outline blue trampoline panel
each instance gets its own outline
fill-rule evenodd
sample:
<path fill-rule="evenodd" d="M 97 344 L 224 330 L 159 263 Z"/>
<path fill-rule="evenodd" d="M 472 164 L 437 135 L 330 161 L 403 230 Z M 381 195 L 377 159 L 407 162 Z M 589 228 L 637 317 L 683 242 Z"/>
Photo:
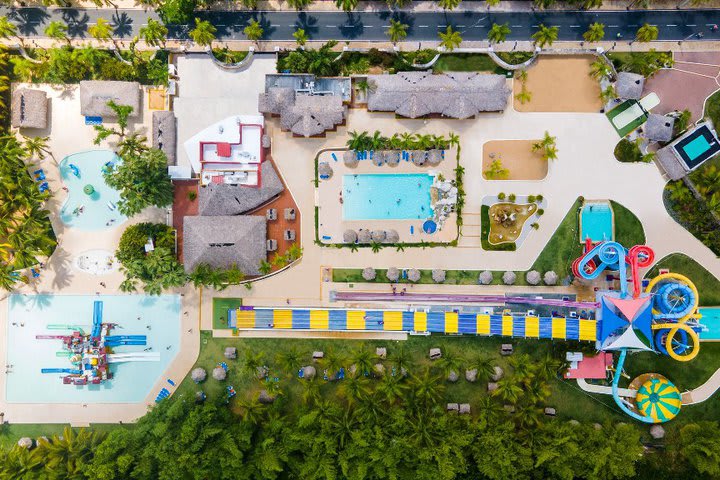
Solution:
<path fill-rule="evenodd" d="M 458 314 L 458 332 L 464 334 L 477 334 L 477 314 Z"/>
<path fill-rule="evenodd" d="M 273 323 L 274 319 L 273 309 L 255 309 L 255 328 L 270 328 Z"/>
<path fill-rule="evenodd" d="M 365 330 L 384 330 L 384 316 L 382 311 L 365 311 Z"/>
<path fill-rule="evenodd" d="M 347 311 L 341 310 L 329 310 L 329 330 L 347 330 Z"/>
<path fill-rule="evenodd" d="M 513 317 L 513 337 L 525 337 L 525 317 Z"/>
<path fill-rule="evenodd" d="M 579 340 L 579 319 L 566 319 L 566 340 Z"/>
<path fill-rule="evenodd" d="M 541 317 L 539 320 L 539 338 L 552 338 L 552 317 Z"/>
<path fill-rule="evenodd" d="M 402 330 L 408 332 L 414 330 L 414 324 L 415 312 L 404 311 L 402 314 Z"/>
<path fill-rule="evenodd" d="M 293 310 L 292 317 L 292 329 L 310 329 L 310 310 Z"/>
<path fill-rule="evenodd" d="M 490 315 L 490 335 L 502 335 L 502 315 Z"/>
<path fill-rule="evenodd" d="M 427 315 L 427 331 L 435 333 L 444 333 L 445 329 L 445 312 L 429 312 Z"/>

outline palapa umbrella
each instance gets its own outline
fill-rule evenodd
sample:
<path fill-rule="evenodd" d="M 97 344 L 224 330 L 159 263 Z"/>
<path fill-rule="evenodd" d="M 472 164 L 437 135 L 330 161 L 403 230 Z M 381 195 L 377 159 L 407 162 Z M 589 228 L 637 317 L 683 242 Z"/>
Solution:
<path fill-rule="evenodd" d="M 344 231 L 343 235 L 343 239 L 344 243 L 356 243 L 358 239 L 358 235 L 356 231 L 354 230 L 349 230 L 349 229 Z"/>
<path fill-rule="evenodd" d="M 346 150 L 343 154 L 343 161 L 346 167 L 353 168 L 357 166 L 359 161 L 358 162 L 357 152 L 353 150 Z"/>
<path fill-rule="evenodd" d="M 327 179 L 331 178 L 333 174 L 333 170 L 330 165 L 326 162 L 321 162 L 318 166 L 318 173 L 320 177 L 320 178 Z"/>
<path fill-rule="evenodd" d="M 371 281 L 375 279 L 376 277 L 376 272 L 374 268 L 370 267 L 367 267 L 362 270 L 362 277 L 367 281 Z"/>
<path fill-rule="evenodd" d="M 399 235 L 397 231 L 393 229 L 391 229 L 386 231 L 386 234 L 385 243 L 390 243 L 394 244 L 399 242 Z"/>
<path fill-rule="evenodd" d="M 191 373 L 191 378 L 195 383 L 199 383 L 205 380 L 207 375 L 205 369 L 199 367 L 194 369 L 193 369 Z"/>
<path fill-rule="evenodd" d="M 381 151 L 376 151 L 372 153 L 371 158 L 371 162 L 376 166 L 381 166 L 385 163 L 385 158 Z"/>
<path fill-rule="evenodd" d="M 416 165 L 421 166 L 425 164 L 427 159 L 426 156 L 427 151 L 421 150 L 414 150 L 410 152 L 410 154 L 412 158 L 412 162 Z"/>
<path fill-rule="evenodd" d="M 419 270 L 415 269 L 410 269 L 408 272 L 407 277 L 409 281 L 415 283 L 419 281 L 421 277 L 421 274 Z"/>
<path fill-rule="evenodd" d="M 225 369 L 221 368 L 223 367 L 218 366 L 213 369 L 212 374 L 213 378 L 220 381 L 225 380 L 227 374 L 226 373 Z"/>
<path fill-rule="evenodd" d="M 383 230 L 373 230 L 371 236 L 373 242 L 377 242 L 379 243 L 384 241 L 386 237 L 386 232 Z"/>
<path fill-rule="evenodd" d="M 654 423 L 659 423 L 667 421 L 675 417 L 679 412 L 681 407 L 682 401 L 681 395 L 676 386 L 664 377 L 653 378 L 645 382 L 639 389 L 635 398 L 635 402 L 638 410 L 644 415 L 652 419 Z"/>
<path fill-rule="evenodd" d="M 371 242 L 371 234 L 370 230 L 366 229 L 363 229 L 358 232 L 358 243 L 366 244 Z"/>
<path fill-rule="evenodd" d="M 389 151 L 385 151 L 386 159 L 386 163 L 387 165 L 392 167 L 397 166 L 400 162 L 400 152 L 396 150 L 387 150 Z"/>
<path fill-rule="evenodd" d="M 431 149 L 428 153 L 428 162 L 429 164 L 434 166 L 439 164 L 443 161 L 442 155 L 442 151 L 439 149 Z"/>
<path fill-rule="evenodd" d="M 386 274 L 386 278 L 391 282 L 397 282 L 400 276 L 400 270 L 395 267 L 391 267 L 387 269 Z"/>

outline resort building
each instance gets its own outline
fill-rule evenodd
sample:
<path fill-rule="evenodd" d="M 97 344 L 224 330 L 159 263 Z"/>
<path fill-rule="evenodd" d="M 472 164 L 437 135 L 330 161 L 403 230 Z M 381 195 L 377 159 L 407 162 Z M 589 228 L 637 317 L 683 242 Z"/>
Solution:
<path fill-rule="evenodd" d="M 177 165 L 176 152 L 176 119 L 175 114 L 171 111 L 155 111 L 152 115 L 152 146 L 164 152 L 167 157 L 168 162 L 168 166 Z"/>
<path fill-rule="evenodd" d="M 394 112 L 398 116 L 410 118 L 418 118 L 432 115 L 460 119 L 474 118 L 479 112 L 499 112 L 506 108 L 510 91 L 505 77 L 501 75 L 472 72 L 448 72 L 443 74 L 415 71 L 413 72 L 400 72 L 394 75 L 368 75 L 368 111 Z"/>
<path fill-rule="evenodd" d="M 141 113 L 141 85 L 137 82 L 111 81 L 80 81 L 80 92 L 81 114 L 86 117 L 115 118 L 115 112 L 108 106 L 108 102 L 112 101 L 119 105 L 131 106 L 133 109 L 129 117 L 138 117 Z"/>
<path fill-rule="evenodd" d="M 48 107 L 48 99 L 45 91 L 23 88 L 18 88 L 12 93 L 11 118 L 11 125 L 15 128 L 32 128 L 43 129 L 47 127 Z"/>
<path fill-rule="evenodd" d="M 642 75 L 626 72 L 618 72 L 617 79 L 615 86 L 616 93 L 619 98 L 638 100 L 641 98 L 644 86 L 645 79 Z"/>
<path fill-rule="evenodd" d="M 657 163 L 661 169 L 670 180 L 679 180 L 708 160 L 720 152 L 720 144 L 716 134 L 706 122 L 687 132 L 668 145 L 658 150 L 656 156 Z"/>
<path fill-rule="evenodd" d="M 648 140 L 660 142 L 669 142 L 673 138 L 675 118 L 657 114 L 650 114 L 644 126 L 644 135 Z"/>
<path fill-rule="evenodd" d="M 265 260 L 267 256 L 266 245 L 266 219 L 261 216 L 185 216 L 184 221 L 184 265 L 186 272 L 192 272 L 199 264 L 206 264 L 216 268 L 227 268 L 235 264 L 245 275 L 260 275 L 259 266 L 261 260 Z"/>

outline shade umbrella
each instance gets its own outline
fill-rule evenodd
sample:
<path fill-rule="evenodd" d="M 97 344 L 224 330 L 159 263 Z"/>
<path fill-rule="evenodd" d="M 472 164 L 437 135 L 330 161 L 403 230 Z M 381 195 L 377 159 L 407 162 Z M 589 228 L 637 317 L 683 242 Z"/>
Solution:
<path fill-rule="evenodd" d="M 558 275 L 553 271 L 549 271 L 544 274 L 544 278 L 543 279 L 545 284 L 548 285 L 555 285 L 558 281 Z"/>
<path fill-rule="evenodd" d="M 375 279 L 376 277 L 376 272 L 374 268 L 371 267 L 367 267 L 363 269 L 362 274 L 363 279 L 367 281 L 371 281 Z"/>
<path fill-rule="evenodd" d="M 489 285 L 493 280 L 493 273 L 487 270 L 480 273 L 478 278 L 478 282 L 484 285 Z"/>
<path fill-rule="evenodd" d="M 444 282 L 446 278 L 446 274 L 445 270 L 439 269 L 433 269 L 431 273 L 432 278 L 434 282 L 438 283 L 442 283 Z"/>
<path fill-rule="evenodd" d="M 385 243 L 398 243 L 399 241 L 399 235 L 397 231 L 393 229 L 391 229 L 386 231 L 386 234 Z"/>
<path fill-rule="evenodd" d="M 33 447 L 33 441 L 31 438 L 27 437 L 23 437 L 18 440 L 17 444 L 22 448 L 29 449 Z"/>
<path fill-rule="evenodd" d="M 412 162 L 416 165 L 421 166 L 425 164 L 427 159 L 426 158 L 426 151 L 422 150 L 415 150 L 411 151 Z"/>
<path fill-rule="evenodd" d="M 390 151 L 385 151 L 386 157 L 386 164 L 389 166 L 393 167 L 398 165 L 400 161 L 400 152 L 396 150 L 388 150 Z"/>
<path fill-rule="evenodd" d="M 236 359 L 237 357 L 237 351 L 236 347 L 226 347 L 224 351 L 224 357 L 228 359 Z"/>
<path fill-rule="evenodd" d="M 431 149 L 428 153 L 428 163 L 431 165 L 437 165 L 441 163 L 443 159 L 442 155 L 442 151 L 439 149 Z"/>
<path fill-rule="evenodd" d="M 310 380 L 310 379 L 314 378 L 316 374 L 316 370 L 315 367 L 311 366 L 306 366 L 302 368 L 303 374 L 303 378 Z"/>
<path fill-rule="evenodd" d="M 358 235 L 356 231 L 354 230 L 349 230 L 349 229 L 344 231 L 343 235 L 343 239 L 344 243 L 356 243 L 358 239 Z"/>
<path fill-rule="evenodd" d="M 346 150 L 343 154 L 343 161 L 345 165 L 350 168 L 353 168 L 357 166 L 359 161 L 358 159 L 357 152 L 353 150 Z"/>
<path fill-rule="evenodd" d="M 218 366 L 213 369 L 212 374 L 213 378 L 220 381 L 225 380 L 226 376 L 227 376 L 226 371 L 222 367 Z"/>
<path fill-rule="evenodd" d="M 386 237 L 386 232 L 383 230 L 373 230 L 371 236 L 373 242 L 377 242 L 379 243 L 384 241 Z"/>
<path fill-rule="evenodd" d="M 419 270 L 415 269 L 410 269 L 408 272 L 407 277 L 409 281 L 415 283 L 419 281 L 421 277 L 421 274 Z"/>
<path fill-rule="evenodd" d="M 377 166 L 381 166 L 386 163 L 387 158 L 386 153 L 385 151 L 376 151 L 372 153 L 372 158 L 371 160 L 373 164 Z"/>
<path fill-rule="evenodd" d="M 395 267 L 391 267 L 387 269 L 386 274 L 386 278 L 391 282 L 397 282 L 400 276 L 400 270 Z"/>
<path fill-rule="evenodd" d="M 194 369 L 193 369 L 191 373 L 191 378 L 195 383 L 199 383 L 205 380 L 207 375 L 205 369 L 199 367 Z"/>
<path fill-rule="evenodd" d="M 364 229 L 363 229 L 358 232 L 358 243 L 361 243 L 366 244 L 371 242 L 371 234 L 370 230 Z"/>
<path fill-rule="evenodd" d="M 538 285 L 540 282 L 541 277 L 539 272 L 535 270 L 532 270 L 526 273 L 526 280 L 528 284 L 533 285 Z"/>
<path fill-rule="evenodd" d="M 333 170 L 327 162 L 322 162 L 318 164 L 318 175 L 322 178 L 327 179 L 331 178 L 333 174 Z"/>
<path fill-rule="evenodd" d="M 681 407 L 682 401 L 681 395 L 676 386 L 664 377 L 648 379 L 639 389 L 635 398 L 635 402 L 638 410 L 647 417 L 651 418 L 655 423 L 659 423 L 667 421 L 675 417 L 679 412 Z"/>

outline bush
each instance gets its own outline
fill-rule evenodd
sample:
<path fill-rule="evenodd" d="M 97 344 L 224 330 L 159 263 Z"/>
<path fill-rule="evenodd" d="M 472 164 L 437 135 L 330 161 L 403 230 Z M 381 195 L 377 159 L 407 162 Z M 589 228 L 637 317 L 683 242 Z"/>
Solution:
<path fill-rule="evenodd" d="M 614 154 L 617 160 L 621 162 L 632 163 L 643 161 L 643 156 L 637 144 L 626 139 L 622 139 L 615 147 Z"/>
<path fill-rule="evenodd" d="M 540 208 L 542 209 L 538 209 L 536 213 L 537 213 L 538 216 L 542 216 L 544 213 L 545 212 L 544 209 Z"/>
<path fill-rule="evenodd" d="M 536 201 L 539 202 L 543 201 L 544 198 L 543 195 L 539 194 L 537 195 L 535 195 Z"/>
<path fill-rule="evenodd" d="M 197 197 L 197 193 L 194 191 L 189 191 L 187 197 L 188 195 L 188 200 L 193 201 L 195 201 Z"/>
<path fill-rule="evenodd" d="M 514 203 L 516 200 L 516 196 L 515 194 L 511 194 L 509 195 L 508 196 L 508 201 Z"/>
<path fill-rule="evenodd" d="M 506 194 L 504 192 L 500 192 L 499 194 L 498 192 L 497 198 L 500 200 L 504 200 L 506 198 Z"/>
<path fill-rule="evenodd" d="M 536 201 L 536 196 L 534 195 L 529 195 L 527 199 L 528 202 L 531 203 L 535 203 Z"/>

